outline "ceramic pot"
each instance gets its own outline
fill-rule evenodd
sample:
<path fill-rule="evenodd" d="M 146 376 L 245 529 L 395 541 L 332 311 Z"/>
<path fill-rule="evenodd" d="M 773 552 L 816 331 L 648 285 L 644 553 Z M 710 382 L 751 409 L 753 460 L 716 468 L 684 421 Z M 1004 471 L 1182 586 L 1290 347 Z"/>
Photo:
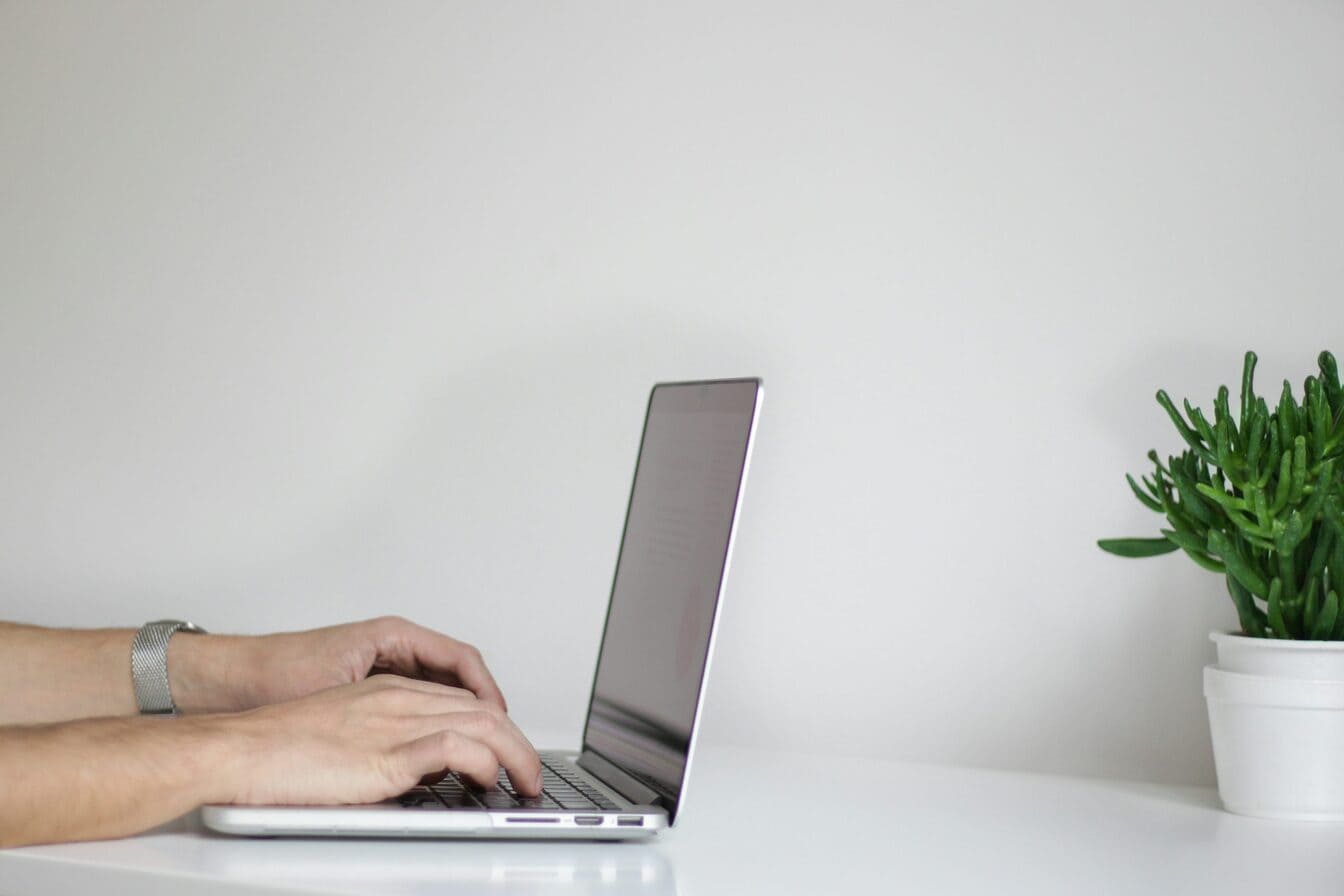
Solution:
<path fill-rule="evenodd" d="M 1278 678 L 1344 681 L 1344 641 L 1290 641 L 1250 637 L 1243 635 L 1215 631 L 1210 637 L 1217 647 L 1217 667 L 1225 671 Z"/>
<path fill-rule="evenodd" d="M 1214 632 L 1211 638 L 1218 647 L 1219 664 L 1205 668 L 1204 681 L 1220 795 L 1225 807 L 1234 813 L 1263 817 L 1304 820 L 1344 821 L 1344 642 L 1283 641 Z"/>

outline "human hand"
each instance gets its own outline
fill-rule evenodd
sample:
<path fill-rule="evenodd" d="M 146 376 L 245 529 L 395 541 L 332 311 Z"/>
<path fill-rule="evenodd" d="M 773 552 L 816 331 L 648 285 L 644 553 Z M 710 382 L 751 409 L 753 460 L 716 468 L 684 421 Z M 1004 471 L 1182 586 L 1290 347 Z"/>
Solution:
<path fill-rule="evenodd" d="M 212 742 L 228 745 L 219 752 L 220 789 L 209 801 L 251 805 L 325 805 L 375 802 L 405 792 L 423 779 L 452 769 L 479 787 L 493 788 L 501 765 L 520 796 L 537 796 L 541 790 L 541 766 L 535 750 L 498 705 L 484 700 L 464 689 L 391 675 L 382 675 L 322 691 L 302 698 L 241 713 L 205 716 L 184 722 L 205 727 Z"/>
<path fill-rule="evenodd" d="M 465 689 L 481 701 L 507 713 L 507 704 L 476 647 L 402 619 L 391 616 L 300 632 L 255 636 L 177 634 L 170 641 L 168 663 L 171 690 L 176 704 L 185 713 L 234 712 L 303 697 L 334 686 L 360 682 L 375 673 L 388 672 L 407 678 Z"/>

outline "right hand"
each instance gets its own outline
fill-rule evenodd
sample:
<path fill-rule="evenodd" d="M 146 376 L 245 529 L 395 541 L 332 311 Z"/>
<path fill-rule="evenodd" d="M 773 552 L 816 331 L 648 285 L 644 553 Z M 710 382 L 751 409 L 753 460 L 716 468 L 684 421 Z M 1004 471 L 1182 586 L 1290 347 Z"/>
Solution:
<path fill-rule="evenodd" d="M 238 745 L 229 802 L 247 805 L 319 805 L 372 803 L 403 793 L 425 778 L 434 778 L 451 769 L 479 787 L 493 788 L 501 765 L 520 796 L 540 795 L 541 767 L 536 751 L 502 709 L 465 689 L 390 675 L 376 675 L 356 683 L 330 688 L 302 698 L 235 714 L 199 718 L 201 722 L 224 727 L 226 739 Z"/>

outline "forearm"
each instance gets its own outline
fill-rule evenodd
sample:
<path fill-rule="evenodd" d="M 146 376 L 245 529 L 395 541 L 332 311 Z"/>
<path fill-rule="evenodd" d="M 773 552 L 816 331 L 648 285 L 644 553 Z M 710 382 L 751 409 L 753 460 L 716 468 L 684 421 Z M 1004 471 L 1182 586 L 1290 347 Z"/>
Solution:
<path fill-rule="evenodd" d="M 134 629 L 66 630 L 0 622 L 0 725 L 31 725 L 87 718 L 136 715 L 137 709 L 131 676 L 130 655 Z M 215 635 L 177 634 L 171 639 L 168 654 L 169 686 L 179 710 L 189 713 L 220 712 L 245 708 L 247 704 L 237 695 L 238 657 L 247 657 L 245 638 Z"/>
<path fill-rule="evenodd" d="M 31 724 L 100 716 L 129 715 L 136 712 L 129 667 L 130 646 L 134 633 L 131 629 L 59 630 L 0 622 L 0 724 Z"/>
<path fill-rule="evenodd" d="M 208 802 L 228 801 L 241 757 L 225 717 L 205 716 L 192 719 L 99 719 L 51 725 L 0 728 L 0 847 L 125 836 L 156 826 Z"/>

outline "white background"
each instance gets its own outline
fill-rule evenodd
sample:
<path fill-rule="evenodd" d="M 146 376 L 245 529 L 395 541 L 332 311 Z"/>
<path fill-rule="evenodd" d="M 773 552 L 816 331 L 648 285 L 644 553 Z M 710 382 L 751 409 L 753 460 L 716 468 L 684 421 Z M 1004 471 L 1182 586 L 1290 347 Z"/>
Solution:
<path fill-rule="evenodd" d="M 1260 350 L 1265 389 L 1303 377 L 1344 332 L 1344 7 L 1330 2 L 982 3 L 1 4 L 0 18 L 0 616 L 48 624 L 131 624 L 171 614 L 223 631 L 265 631 L 399 612 L 482 645 L 524 726 L 575 730 L 585 704 L 647 389 L 656 379 L 762 374 L 768 394 L 708 703 L 705 740 L 1170 781 L 1213 780 L 1199 668 L 1212 657 L 1207 632 L 1235 621 L 1220 581 L 1179 558 L 1122 562 L 1095 549 L 1097 536 L 1155 533 L 1158 520 L 1131 498 L 1122 476 L 1178 444 L 1152 394 L 1159 385 L 1207 406 L 1219 382 L 1236 383 L 1244 348 Z"/>

